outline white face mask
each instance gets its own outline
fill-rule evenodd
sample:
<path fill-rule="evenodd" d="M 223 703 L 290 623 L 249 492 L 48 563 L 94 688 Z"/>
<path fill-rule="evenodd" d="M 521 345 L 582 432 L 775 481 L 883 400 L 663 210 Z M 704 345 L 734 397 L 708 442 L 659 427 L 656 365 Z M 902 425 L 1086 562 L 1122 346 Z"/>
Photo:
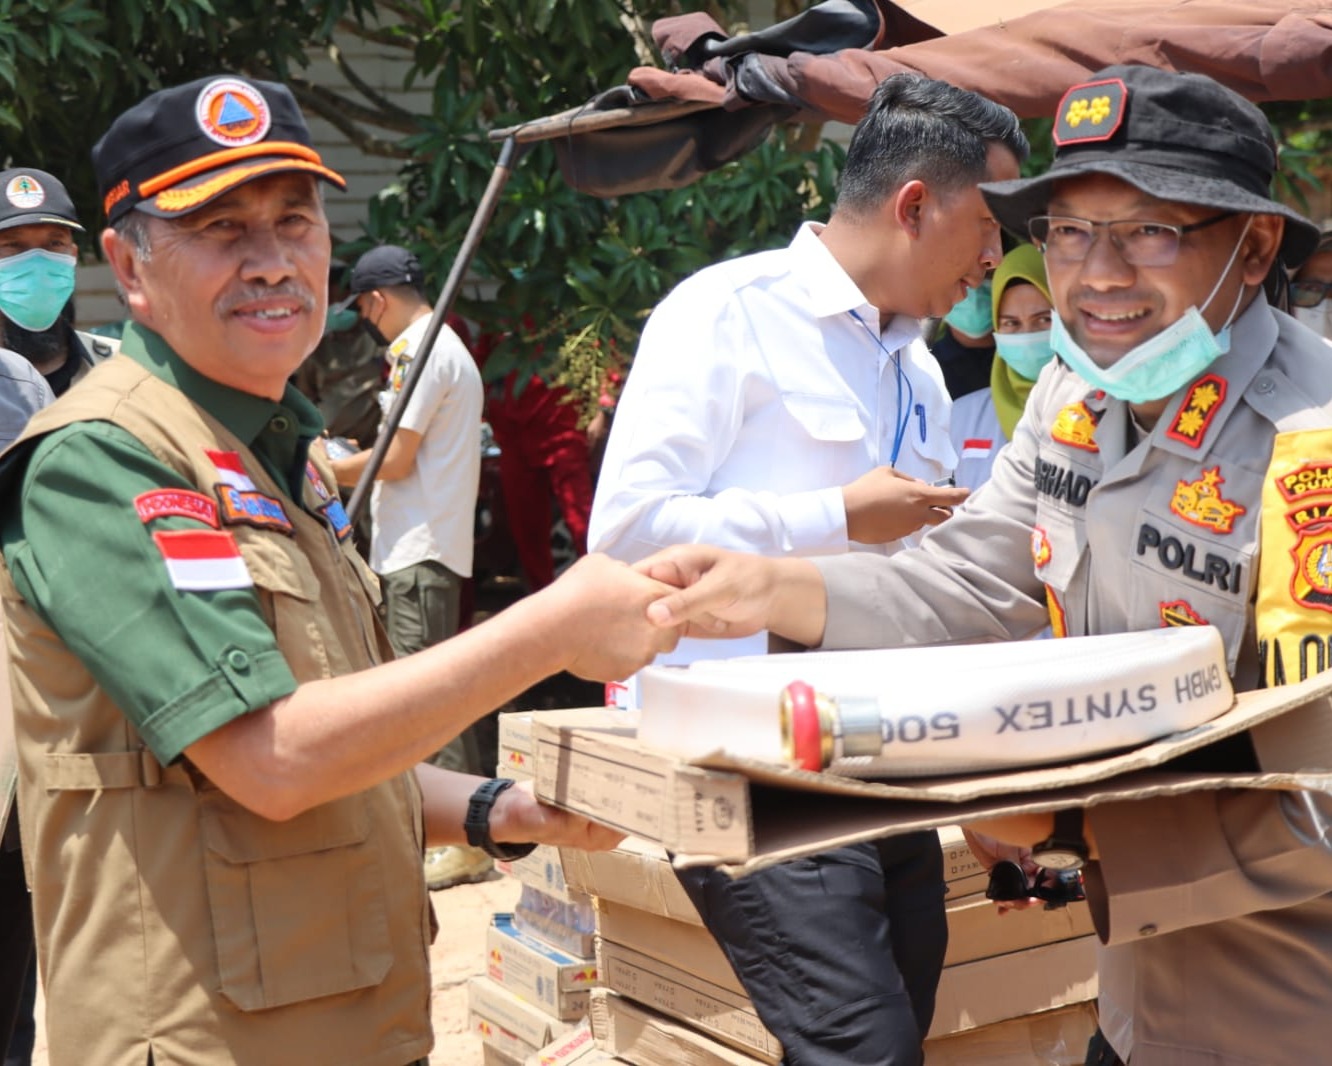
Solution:
<path fill-rule="evenodd" d="M 1332 339 L 1332 300 L 1325 299 L 1314 307 L 1294 307 L 1291 312 L 1294 318 L 1312 330 L 1318 333 L 1325 338 Z"/>
<path fill-rule="evenodd" d="M 1058 314 L 1052 321 L 1052 348 L 1072 370 L 1095 387 L 1116 398 L 1132 403 L 1144 403 L 1169 397 L 1197 376 L 1230 348 L 1230 326 L 1244 293 L 1242 285 L 1225 325 L 1218 333 L 1213 334 L 1202 313 L 1215 297 L 1234 263 L 1252 220 L 1250 216 L 1221 274 L 1201 308 L 1193 305 L 1174 323 L 1123 354 L 1109 367 L 1102 368 L 1071 338 Z"/>

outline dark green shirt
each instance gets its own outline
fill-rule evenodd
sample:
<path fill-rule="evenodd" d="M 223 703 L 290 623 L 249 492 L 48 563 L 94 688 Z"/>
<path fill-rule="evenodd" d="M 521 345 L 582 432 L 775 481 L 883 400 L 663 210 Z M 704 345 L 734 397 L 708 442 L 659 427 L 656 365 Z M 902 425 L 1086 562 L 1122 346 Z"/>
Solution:
<path fill-rule="evenodd" d="M 19 592 L 110 695 L 163 765 L 177 758 L 186 747 L 221 726 L 293 692 L 297 684 L 264 619 L 253 588 L 179 592 L 151 535 L 154 530 L 199 529 L 199 523 L 177 516 L 141 521 L 133 502 L 141 493 L 164 488 L 195 489 L 129 433 L 107 421 L 73 423 L 38 440 L 30 449 L 6 457 L 7 462 L 26 462 L 17 491 L 11 486 L 0 529 L 0 547 Z M 186 365 L 158 335 L 137 325 L 128 327 L 120 351 L 203 407 L 249 448 L 290 497 L 285 506 L 300 506 L 309 444 L 323 427 L 317 410 L 289 385 L 280 404 L 220 385 Z"/>

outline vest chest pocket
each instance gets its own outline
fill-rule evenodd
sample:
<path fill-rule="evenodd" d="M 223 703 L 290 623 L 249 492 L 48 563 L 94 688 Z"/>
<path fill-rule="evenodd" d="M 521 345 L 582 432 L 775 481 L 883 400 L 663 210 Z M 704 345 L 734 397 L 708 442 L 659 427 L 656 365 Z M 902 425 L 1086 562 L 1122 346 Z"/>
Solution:
<path fill-rule="evenodd" d="M 370 832 L 371 819 L 366 795 L 349 796 L 306 812 L 286 822 L 272 822 L 241 807 L 217 790 L 199 795 L 208 901 L 222 994 L 242 1011 L 262 1010 L 379 985 L 392 964 L 385 882 L 379 850 Z"/>
<path fill-rule="evenodd" d="M 294 543 L 274 533 L 244 531 L 236 534 L 237 543 L 258 593 L 263 614 L 299 681 L 332 676 L 319 615 L 320 583 L 312 567 Z M 294 661 L 293 655 L 301 655 L 303 662 Z"/>

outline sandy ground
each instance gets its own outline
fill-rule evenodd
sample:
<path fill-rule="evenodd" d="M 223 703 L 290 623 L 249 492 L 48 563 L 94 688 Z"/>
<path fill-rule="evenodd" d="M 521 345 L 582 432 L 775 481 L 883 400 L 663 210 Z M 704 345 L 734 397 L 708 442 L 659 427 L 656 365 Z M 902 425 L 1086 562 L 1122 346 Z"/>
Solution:
<path fill-rule="evenodd" d="M 432 949 L 432 1014 L 436 1043 L 430 1058 L 431 1066 L 483 1066 L 481 1041 L 468 1032 L 466 984 L 469 976 L 485 973 L 485 931 L 493 912 L 511 910 L 517 901 L 521 886 L 515 879 L 494 874 L 492 880 L 433 893 L 432 897 L 441 930 Z M 37 1008 L 37 1038 L 32 1066 L 49 1066 L 46 1046 L 43 1004 L 39 998 Z"/>

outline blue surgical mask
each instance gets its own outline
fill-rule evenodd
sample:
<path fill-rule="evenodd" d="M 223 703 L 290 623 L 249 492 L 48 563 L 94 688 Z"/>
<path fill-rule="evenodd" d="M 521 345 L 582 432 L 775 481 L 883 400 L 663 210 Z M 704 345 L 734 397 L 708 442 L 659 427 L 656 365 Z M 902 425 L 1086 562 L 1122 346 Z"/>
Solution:
<path fill-rule="evenodd" d="M 973 339 L 983 338 L 993 331 L 993 310 L 990 279 L 986 279 L 979 287 L 968 290 L 966 295 L 944 317 L 944 321 L 955 329 Z"/>
<path fill-rule="evenodd" d="M 994 338 L 997 354 L 1019 375 L 1031 381 L 1035 381 L 1043 367 L 1053 359 L 1054 353 L 1051 344 L 1051 329 L 1021 333 L 995 333 Z"/>
<path fill-rule="evenodd" d="M 0 312 L 19 326 L 33 332 L 43 332 L 53 325 L 75 291 L 75 256 L 50 252 L 43 249 L 33 249 L 11 257 L 0 259 Z"/>
<path fill-rule="evenodd" d="M 1245 290 L 1241 287 L 1227 324 L 1215 335 L 1197 306 L 1192 306 L 1173 324 L 1125 353 L 1110 367 L 1102 368 L 1071 338 L 1058 314 L 1052 319 L 1051 347 L 1079 376 L 1111 396 L 1132 403 L 1144 403 L 1167 398 L 1194 379 L 1230 348 L 1230 324 Z M 1234 262 L 1252 219 L 1251 215 L 1212 291 L 1202 305 L 1203 310 L 1211 303 Z"/>

